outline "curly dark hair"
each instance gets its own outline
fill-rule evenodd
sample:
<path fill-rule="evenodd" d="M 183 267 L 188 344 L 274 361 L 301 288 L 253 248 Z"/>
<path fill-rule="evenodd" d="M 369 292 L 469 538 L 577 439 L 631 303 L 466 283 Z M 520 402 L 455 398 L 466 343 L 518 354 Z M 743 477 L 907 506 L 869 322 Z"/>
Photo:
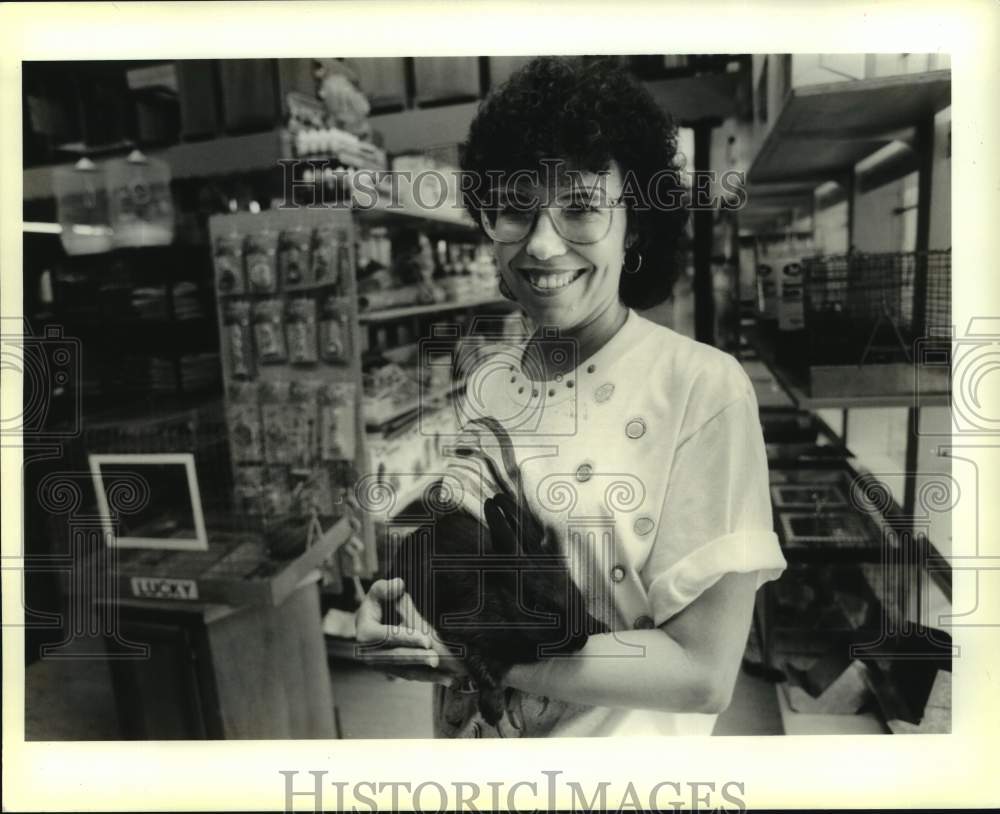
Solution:
<path fill-rule="evenodd" d="M 611 59 L 588 60 L 547 56 L 535 58 L 481 103 L 461 152 L 462 171 L 482 180 L 490 172 L 510 173 L 540 169 L 543 160 L 564 160 L 576 169 L 598 173 L 616 161 L 626 179 L 629 229 L 638 238 L 634 249 L 643 255 L 638 273 L 622 273 L 618 296 L 627 307 L 649 308 L 669 298 L 678 269 L 678 246 L 687 218 L 674 123 L 643 87 Z M 481 195 L 463 185 L 463 203 L 476 222 L 480 223 Z"/>

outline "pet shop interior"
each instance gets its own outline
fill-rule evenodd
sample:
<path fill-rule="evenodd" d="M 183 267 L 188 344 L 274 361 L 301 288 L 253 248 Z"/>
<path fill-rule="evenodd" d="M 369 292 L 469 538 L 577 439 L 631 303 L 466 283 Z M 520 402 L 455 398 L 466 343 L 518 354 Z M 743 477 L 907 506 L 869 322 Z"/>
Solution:
<path fill-rule="evenodd" d="M 25 382 L 23 424 L 26 735 L 28 740 L 431 738 L 433 685 L 376 671 L 356 657 L 354 611 L 407 527 L 394 514 L 434 481 L 464 393 L 452 373 L 456 353 L 519 326 L 518 306 L 501 294 L 491 243 L 461 206 L 453 172 L 478 104 L 530 58 L 492 57 L 25 62 L 23 66 L 23 325 L 18 326 Z M 687 170 L 740 173 L 743 201 L 700 209 L 688 220 L 673 297 L 642 316 L 734 355 L 754 384 L 767 454 L 774 526 L 789 568 L 760 590 L 734 696 L 714 728 L 721 735 L 941 733 L 951 731 L 952 502 L 965 462 L 942 449 L 952 430 L 951 343 L 951 71 L 946 55 L 883 53 L 613 56 L 674 117 Z M 388 170 L 424 177 L 428 185 L 383 182 Z"/>

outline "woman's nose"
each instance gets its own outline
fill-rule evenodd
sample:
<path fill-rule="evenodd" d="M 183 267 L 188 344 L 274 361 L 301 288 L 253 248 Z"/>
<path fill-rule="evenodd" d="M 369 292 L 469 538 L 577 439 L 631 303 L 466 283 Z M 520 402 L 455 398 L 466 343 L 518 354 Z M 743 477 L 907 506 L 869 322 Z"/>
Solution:
<path fill-rule="evenodd" d="M 566 244 L 555 229 L 551 214 L 547 208 L 541 208 L 526 246 L 527 253 L 536 259 L 544 261 L 567 252 Z"/>

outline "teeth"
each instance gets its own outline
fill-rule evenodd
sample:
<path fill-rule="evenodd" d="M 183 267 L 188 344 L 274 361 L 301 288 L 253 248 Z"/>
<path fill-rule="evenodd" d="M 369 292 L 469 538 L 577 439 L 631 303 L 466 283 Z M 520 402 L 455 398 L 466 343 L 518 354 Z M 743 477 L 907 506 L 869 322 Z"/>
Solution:
<path fill-rule="evenodd" d="M 571 271 L 560 273 L 529 273 L 529 279 L 532 285 L 540 289 L 556 289 L 564 287 L 570 284 L 579 276 L 580 272 L 575 272 Z"/>

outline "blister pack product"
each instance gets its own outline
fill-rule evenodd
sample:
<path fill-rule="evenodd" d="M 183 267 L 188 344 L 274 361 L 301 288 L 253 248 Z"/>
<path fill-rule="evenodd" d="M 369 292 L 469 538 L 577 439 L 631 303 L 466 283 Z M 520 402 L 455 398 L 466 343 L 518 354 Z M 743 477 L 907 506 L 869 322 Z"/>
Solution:
<path fill-rule="evenodd" d="M 273 293 L 277 291 L 277 255 L 278 233 L 271 228 L 265 228 L 248 235 L 245 247 L 245 262 L 248 286 L 249 290 L 254 293 Z"/>
<path fill-rule="evenodd" d="M 296 298 L 288 302 L 286 318 L 286 332 L 289 362 L 294 365 L 311 365 L 317 363 L 317 339 L 316 302 L 310 298 Z"/>
<path fill-rule="evenodd" d="M 222 294 L 243 294 L 247 291 L 244 270 L 243 246 L 244 238 L 240 232 L 232 231 L 217 238 L 214 247 L 214 264 L 217 291 Z"/>
<path fill-rule="evenodd" d="M 320 516 L 330 516 L 337 513 L 335 498 L 336 487 L 333 486 L 328 469 L 323 467 L 316 467 L 309 475 L 298 494 L 297 501 L 299 510 L 307 514 L 314 509 Z"/>
<path fill-rule="evenodd" d="M 234 488 L 237 510 L 243 513 L 258 514 L 261 510 L 261 494 L 264 483 L 264 471 L 262 466 L 256 465 L 246 465 L 236 468 Z"/>
<path fill-rule="evenodd" d="M 254 303 L 254 335 L 257 353 L 257 359 L 260 364 L 277 364 L 287 362 L 287 352 L 284 329 L 283 310 L 281 300 L 271 299 Z"/>
<path fill-rule="evenodd" d="M 325 461 L 333 461 L 347 459 L 353 460 L 356 453 L 356 386 L 351 382 L 325 384 L 320 391 L 320 457 Z"/>
<path fill-rule="evenodd" d="M 341 286 L 341 263 L 343 239 L 341 231 L 333 227 L 328 226 L 318 228 L 313 231 L 311 251 L 311 268 L 313 281 L 319 285 L 337 286 L 338 291 Z"/>
<path fill-rule="evenodd" d="M 313 281 L 310 254 L 312 239 L 310 232 L 302 226 L 288 228 L 282 233 L 279 243 L 279 265 L 281 284 L 285 290 L 308 285 Z"/>
<path fill-rule="evenodd" d="M 315 380 L 293 380 L 289 386 L 287 411 L 291 452 L 291 465 L 298 470 L 309 470 L 313 465 L 317 456 L 318 442 L 318 395 L 321 384 Z"/>
<path fill-rule="evenodd" d="M 320 333 L 320 354 L 324 362 L 331 364 L 349 365 L 351 356 L 349 323 L 346 310 L 336 296 L 330 296 L 323 300 Z"/>
<path fill-rule="evenodd" d="M 269 465 L 265 468 L 264 477 L 264 484 L 262 488 L 260 501 L 262 513 L 267 517 L 272 519 L 288 513 L 291 508 L 291 497 L 288 471 L 286 467 Z"/>
<path fill-rule="evenodd" d="M 263 460 L 263 441 L 260 411 L 258 400 L 257 387 L 254 383 L 238 382 L 231 385 L 229 401 L 227 407 L 227 417 L 232 457 L 235 462 L 240 463 L 258 462 Z"/>
<path fill-rule="evenodd" d="M 287 381 L 260 382 L 258 390 L 259 395 L 260 411 L 264 440 L 264 458 L 266 462 L 274 464 L 290 464 L 293 457 L 292 433 L 288 404 L 289 385 Z"/>
<path fill-rule="evenodd" d="M 253 345 L 251 337 L 251 303 L 244 300 L 233 300 L 225 303 L 223 311 L 224 327 L 223 335 L 225 342 L 224 353 L 233 377 L 239 379 L 248 379 L 254 377 L 254 367 Z"/>
<path fill-rule="evenodd" d="M 329 466 L 330 474 L 335 486 L 340 488 L 345 492 L 355 490 L 359 477 L 358 471 L 354 461 L 345 459 L 332 462 Z"/>

